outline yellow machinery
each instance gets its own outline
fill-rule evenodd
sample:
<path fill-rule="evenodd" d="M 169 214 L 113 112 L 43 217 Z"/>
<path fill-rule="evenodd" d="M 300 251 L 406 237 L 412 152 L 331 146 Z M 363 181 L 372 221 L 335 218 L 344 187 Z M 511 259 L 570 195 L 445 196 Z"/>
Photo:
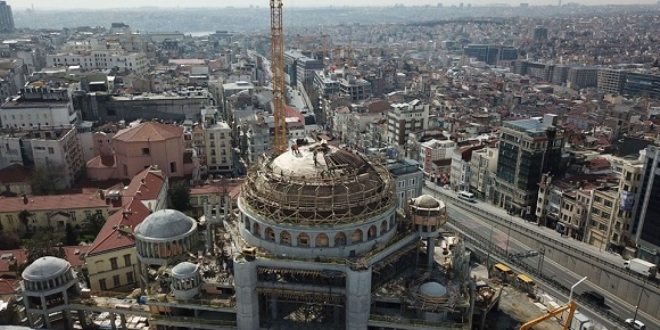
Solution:
<path fill-rule="evenodd" d="M 271 65 L 273 93 L 273 111 L 275 127 L 275 135 L 274 144 L 275 150 L 274 155 L 285 153 L 288 147 L 285 117 L 284 112 L 286 93 L 286 89 L 284 75 L 284 43 L 282 13 L 282 0 L 270 0 L 271 18 Z"/>
<path fill-rule="evenodd" d="M 516 277 L 514 285 L 520 289 L 521 291 L 532 294 L 535 294 L 537 286 L 536 285 L 534 281 L 528 276 L 524 274 L 520 274 Z"/>
<path fill-rule="evenodd" d="M 577 304 L 571 299 L 568 304 L 551 311 L 544 315 L 528 322 L 524 324 L 520 327 L 520 330 L 529 330 L 534 326 L 554 316 L 559 315 L 566 310 L 570 310 L 567 318 L 564 322 L 563 330 L 567 330 L 570 329 L 570 325 L 575 311 L 577 308 Z"/>

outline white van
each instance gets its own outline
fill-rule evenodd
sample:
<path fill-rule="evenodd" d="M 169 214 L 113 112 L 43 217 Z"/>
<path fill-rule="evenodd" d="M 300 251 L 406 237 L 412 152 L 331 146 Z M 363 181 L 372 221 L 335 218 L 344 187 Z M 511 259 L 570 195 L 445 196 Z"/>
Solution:
<path fill-rule="evenodd" d="M 462 191 L 458 193 L 458 198 L 461 199 L 471 202 L 473 202 L 475 201 L 474 196 L 475 195 L 471 193 L 466 191 Z"/>

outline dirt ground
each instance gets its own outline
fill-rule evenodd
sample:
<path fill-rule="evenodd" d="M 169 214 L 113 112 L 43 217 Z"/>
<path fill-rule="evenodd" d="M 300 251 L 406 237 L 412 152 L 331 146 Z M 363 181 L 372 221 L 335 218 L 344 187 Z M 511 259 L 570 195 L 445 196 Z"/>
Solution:
<path fill-rule="evenodd" d="M 535 305 L 533 300 L 529 298 L 526 294 L 520 292 L 514 288 L 508 286 L 503 288 L 502 294 L 499 305 L 500 312 L 507 314 L 521 325 L 547 313 L 543 311 Z M 562 327 L 556 318 L 552 318 L 532 327 L 536 330 L 561 330 Z"/>

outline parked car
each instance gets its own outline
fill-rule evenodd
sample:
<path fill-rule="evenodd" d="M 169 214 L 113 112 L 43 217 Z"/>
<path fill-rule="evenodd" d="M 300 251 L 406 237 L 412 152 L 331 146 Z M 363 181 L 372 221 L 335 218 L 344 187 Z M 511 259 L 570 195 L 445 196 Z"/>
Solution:
<path fill-rule="evenodd" d="M 627 319 L 625 321 L 629 329 L 641 330 L 645 330 L 645 324 L 642 322 L 638 320 L 635 320 L 631 318 Z"/>

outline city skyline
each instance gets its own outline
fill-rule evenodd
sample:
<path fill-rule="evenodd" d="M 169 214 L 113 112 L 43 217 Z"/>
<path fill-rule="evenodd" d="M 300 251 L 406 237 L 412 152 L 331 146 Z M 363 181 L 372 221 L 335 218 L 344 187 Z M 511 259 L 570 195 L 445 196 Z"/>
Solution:
<path fill-rule="evenodd" d="M 213 7 L 217 8 L 228 7 L 248 7 L 253 6 L 268 7 L 269 0 L 223 0 L 219 6 L 218 1 L 210 0 L 187 0 L 185 6 L 181 6 L 181 1 L 166 0 L 162 1 L 144 0 L 118 0 L 104 4 L 94 3 L 84 0 L 63 0 L 56 3 L 49 0 L 18 1 L 14 0 L 6 2 L 18 11 L 33 7 L 37 10 L 62 9 L 95 9 L 152 7 L 169 8 L 184 7 Z M 428 5 L 435 6 L 440 3 L 444 6 L 452 6 L 461 4 L 475 6 L 483 6 L 497 4 L 505 4 L 516 6 L 522 3 L 528 3 L 533 6 L 557 5 L 557 0 L 538 0 L 534 1 L 516 0 L 474 0 L 470 1 L 452 0 L 447 1 L 431 0 L 416 0 L 414 5 Z M 402 3 L 407 6 L 413 6 L 401 0 L 383 0 L 376 2 L 369 0 L 337 0 L 332 3 L 334 7 L 350 6 L 355 7 L 367 6 L 372 7 L 392 6 Z M 562 1 L 563 4 L 573 2 L 585 5 L 609 5 L 656 4 L 655 0 L 637 0 L 633 1 L 611 0 L 576 0 L 574 1 Z M 328 7 L 330 3 L 311 0 L 284 0 L 284 5 L 288 7 Z"/>

